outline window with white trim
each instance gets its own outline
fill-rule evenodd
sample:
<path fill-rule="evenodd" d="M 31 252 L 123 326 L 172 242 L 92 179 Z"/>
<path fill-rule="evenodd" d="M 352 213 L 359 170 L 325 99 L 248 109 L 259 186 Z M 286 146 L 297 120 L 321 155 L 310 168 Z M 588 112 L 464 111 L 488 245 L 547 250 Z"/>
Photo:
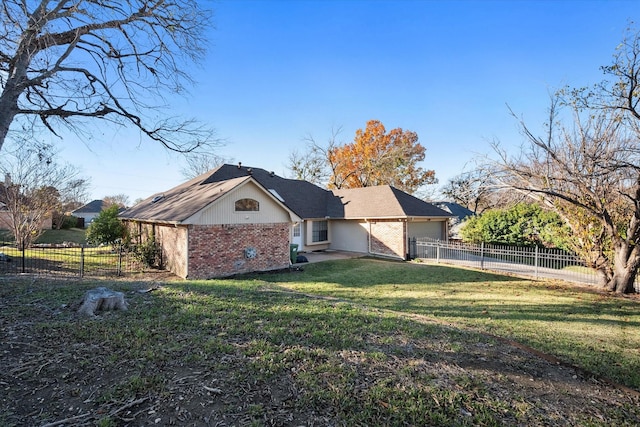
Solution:
<path fill-rule="evenodd" d="M 313 221 L 312 226 L 312 242 L 315 243 L 328 241 L 328 221 L 324 220 L 322 221 Z"/>

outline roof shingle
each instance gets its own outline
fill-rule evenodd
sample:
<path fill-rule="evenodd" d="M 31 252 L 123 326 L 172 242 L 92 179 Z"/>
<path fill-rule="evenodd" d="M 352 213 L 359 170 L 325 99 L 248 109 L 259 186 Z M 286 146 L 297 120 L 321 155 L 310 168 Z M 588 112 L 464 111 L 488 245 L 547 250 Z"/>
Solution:
<path fill-rule="evenodd" d="M 157 194 L 120 214 L 121 217 L 129 219 L 150 220 L 178 223 L 185 220 L 213 202 L 223 194 L 251 177 L 267 190 L 272 190 L 282 198 L 283 204 L 302 219 L 334 218 L 338 219 L 408 217 L 450 217 L 449 213 L 406 193 L 389 186 L 382 186 L 330 191 L 321 188 L 307 181 L 283 178 L 263 169 L 225 164 L 163 193 L 161 199 Z M 158 200 L 153 202 L 155 196 Z"/>

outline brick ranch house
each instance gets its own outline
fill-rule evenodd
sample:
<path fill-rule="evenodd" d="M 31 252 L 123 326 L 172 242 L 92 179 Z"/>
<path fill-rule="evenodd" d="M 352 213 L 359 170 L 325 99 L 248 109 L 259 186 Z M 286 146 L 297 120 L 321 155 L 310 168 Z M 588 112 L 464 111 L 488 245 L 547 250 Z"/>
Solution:
<path fill-rule="evenodd" d="M 408 238 L 413 237 L 429 237 L 446 240 L 449 213 L 391 186 L 380 186 L 340 190 L 326 190 L 306 181 L 283 178 L 263 169 L 225 164 L 163 193 L 155 195 L 118 214 L 138 243 L 153 239 L 161 245 L 165 267 L 182 278 L 205 279 L 255 271 L 267 271 L 290 266 L 290 244 L 297 244 L 299 252 L 337 250 L 404 259 L 408 252 Z"/>

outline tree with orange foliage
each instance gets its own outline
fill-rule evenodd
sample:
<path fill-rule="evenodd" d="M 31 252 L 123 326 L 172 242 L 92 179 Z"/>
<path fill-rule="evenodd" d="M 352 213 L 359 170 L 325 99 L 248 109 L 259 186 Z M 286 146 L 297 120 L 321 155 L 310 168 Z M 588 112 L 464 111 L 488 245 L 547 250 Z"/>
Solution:
<path fill-rule="evenodd" d="M 387 132 L 383 124 L 377 120 L 369 120 L 365 129 L 356 130 L 356 135 L 352 143 L 339 146 L 334 145 L 327 152 L 327 159 L 332 172 L 329 184 L 329 188 L 354 188 L 381 185 L 390 185 L 408 193 L 414 193 L 421 185 L 432 184 L 436 182 L 434 170 L 426 170 L 418 166 L 419 161 L 424 160 L 426 150 L 418 141 L 418 135 L 411 131 L 405 131 L 400 128 L 393 129 Z"/>

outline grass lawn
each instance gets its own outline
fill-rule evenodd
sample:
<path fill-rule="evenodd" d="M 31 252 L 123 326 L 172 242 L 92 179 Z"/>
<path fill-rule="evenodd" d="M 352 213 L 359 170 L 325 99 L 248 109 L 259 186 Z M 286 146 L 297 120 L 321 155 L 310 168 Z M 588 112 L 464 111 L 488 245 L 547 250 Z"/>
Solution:
<path fill-rule="evenodd" d="M 557 357 L 594 373 L 640 390 L 640 299 L 619 297 L 596 292 L 591 289 L 572 286 L 560 282 L 527 280 L 464 269 L 361 259 L 335 264 L 310 264 L 300 276 L 275 275 L 261 278 L 271 283 L 306 293 L 336 297 L 373 307 L 426 316 L 432 319 L 515 340 Z"/>
<path fill-rule="evenodd" d="M 80 244 L 86 244 L 86 230 L 75 228 L 71 229 L 64 230 L 45 230 L 43 234 L 37 239 L 36 243 L 57 243 L 70 242 Z"/>
<path fill-rule="evenodd" d="M 10 257 L 14 260 L 16 265 L 6 264 L 17 267 L 22 256 L 26 257 L 27 270 L 33 269 L 37 270 L 41 270 L 47 273 L 66 271 L 69 272 L 79 272 L 81 262 L 85 274 L 95 270 L 116 269 L 120 259 L 118 253 L 113 251 L 110 247 L 91 247 L 81 248 L 77 247 L 51 248 L 28 248 L 23 251 L 18 249 L 14 246 L 0 246 L 0 252 Z"/>
<path fill-rule="evenodd" d="M 86 230 L 75 228 L 70 229 L 56 230 L 44 230 L 43 234 L 36 239 L 36 243 L 56 243 L 71 242 L 79 244 L 86 243 Z M 0 230 L 0 239 L 6 242 L 13 242 L 14 240 L 13 236 L 9 230 Z"/>
<path fill-rule="evenodd" d="M 568 367 L 551 362 L 485 334 L 489 333 L 515 339 L 638 390 L 640 317 L 637 300 L 602 295 L 550 282 L 536 282 L 463 269 L 364 259 L 307 264 L 303 272 L 264 274 L 224 280 L 166 282 L 162 278 L 89 281 L 65 281 L 0 276 L 0 387 L 0 425 L 96 425 L 105 427 L 126 425 L 373 426 L 509 426 L 520 425 L 627 426 L 640 425 L 640 398 Z M 77 316 L 74 303 L 90 288 L 105 286 L 124 292 L 130 309 L 125 312 L 106 312 L 91 320 Z M 153 286 L 153 292 L 138 292 Z"/>

